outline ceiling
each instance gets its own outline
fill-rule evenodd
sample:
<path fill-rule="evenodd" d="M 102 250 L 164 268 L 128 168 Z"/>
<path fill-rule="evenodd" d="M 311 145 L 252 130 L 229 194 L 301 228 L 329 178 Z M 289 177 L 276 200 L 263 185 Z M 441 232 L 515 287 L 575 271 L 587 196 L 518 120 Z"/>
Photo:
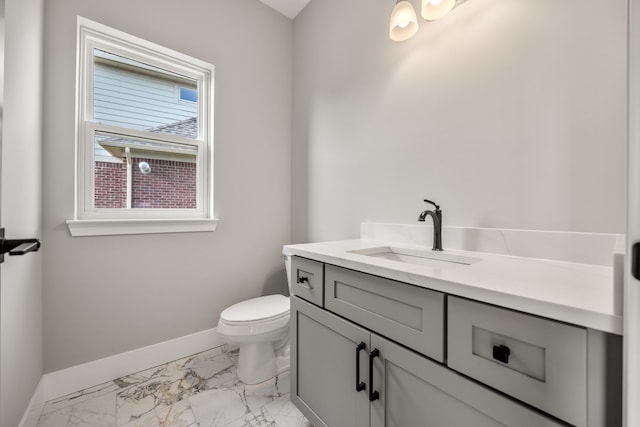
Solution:
<path fill-rule="evenodd" d="M 271 7 L 291 19 L 294 19 L 301 10 L 308 4 L 310 0 L 259 0 L 263 3 Z"/>

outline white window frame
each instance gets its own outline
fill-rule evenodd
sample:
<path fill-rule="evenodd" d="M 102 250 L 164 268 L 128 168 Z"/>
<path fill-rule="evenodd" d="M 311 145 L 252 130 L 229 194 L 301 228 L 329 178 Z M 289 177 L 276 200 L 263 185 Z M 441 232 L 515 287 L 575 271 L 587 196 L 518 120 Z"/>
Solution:
<path fill-rule="evenodd" d="M 213 85 L 214 67 L 210 64 L 84 18 L 78 16 L 77 43 L 76 157 L 75 198 L 74 220 L 66 221 L 73 236 L 206 231 L 214 231 L 217 223 L 213 215 Z M 119 209 L 95 208 L 95 135 L 106 133 L 119 137 L 149 140 L 190 146 L 199 150 L 196 157 L 197 183 L 197 207 L 193 209 L 144 209 L 126 208 Z M 184 76 L 197 82 L 198 94 L 198 134 L 196 139 L 170 134 L 155 133 L 93 122 L 93 104 L 94 49 L 99 49 Z"/>

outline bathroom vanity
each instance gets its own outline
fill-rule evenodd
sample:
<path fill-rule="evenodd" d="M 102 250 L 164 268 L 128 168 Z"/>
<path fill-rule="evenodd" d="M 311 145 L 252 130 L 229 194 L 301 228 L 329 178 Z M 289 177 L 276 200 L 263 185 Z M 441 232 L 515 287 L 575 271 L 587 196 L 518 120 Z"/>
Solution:
<path fill-rule="evenodd" d="M 452 250 L 431 255 L 429 249 L 416 246 L 396 247 L 368 239 L 287 246 L 284 253 L 292 257 L 291 342 L 291 399 L 315 427 L 372 427 L 491 426 L 531 427 L 552 426 L 607 427 L 621 426 L 622 360 L 621 318 L 611 311 L 611 269 L 601 266 Z"/>

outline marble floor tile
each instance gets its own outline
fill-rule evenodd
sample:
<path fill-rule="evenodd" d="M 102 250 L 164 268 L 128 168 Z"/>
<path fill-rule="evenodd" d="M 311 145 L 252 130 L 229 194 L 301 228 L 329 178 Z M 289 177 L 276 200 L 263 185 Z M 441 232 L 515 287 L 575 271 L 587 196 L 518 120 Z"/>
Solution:
<path fill-rule="evenodd" d="M 185 369 L 189 370 L 195 375 L 205 380 L 207 389 L 212 389 L 220 384 L 228 382 L 237 378 L 236 373 L 236 365 L 233 360 L 227 353 L 218 351 L 209 351 L 200 354 L 196 357 L 188 361 L 185 365 Z"/>
<path fill-rule="evenodd" d="M 218 349 L 210 351 L 175 361 L 162 366 L 145 371 L 138 375 L 126 379 L 127 383 L 135 378 L 142 382 L 132 385 L 117 393 L 117 419 L 118 425 L 124 425 L 138 419 L 160 412 L 196 394 L 214 387 L 218 384 L 235 378 L 235 367 L 227 355 Z"/>
<path fill-rule="evenodd" d="M 275 378 L 256 385 L 247 385 L 238 380 L 236 370 L 238 355 L 237 349 L 224 346 L 158 366 L 52 400 L 41 405 L 41 414 L 36 413 L 37 427 L 215 427 L 220 426 L 239 427 L 260 427 L 264 426 L 285 427 L 312 427 L 289 401 L 290 379 L 288 371 Z"/>
<path fill-rule="evenodd" d="M 210 427 L 227 426 L 253 413 L 263 407 L 289 394 L 289 374 L 287 372 L 275 378 L 255 385 L 247 385 L 236 379 L 223 384 L 216 388 L 191 397 L 190 401 L 192 409 L 201 427 Z M 264 418 L 259 416 L 253 422 Z"/>
<path fill-rule="evenodd" d="M 171 376 L 155 378 L 139 385 L 134 385 L 122 391 L 117 393 L 116 404 L 117 419 L 118 425 L 125 425 L 131 422 L 162 411 L 186 399 L 192 395 L 206 389 L 206 383 L 201 378 L 190 375 L 186 375 L 181 377 L 175 377 Z"/>
<path fill-rule="evenodd" d="M 278 427 L 313 427 L 297 408 L 290 401 L 289 395 L 287 395 L 264 406 L 264 408 L 270 415 Z"/>
<path fill-rule="evenodd" d="M 120 387 L 113 382 L 108 382 L 60 397 L 61 398 L 54 399 L 46 403 L 42 411 L 43 414 L 58 410 L 59 409 L 77 404 L 85 401 L 92 400 L 101 396 L 121 389 Z"/>
<path fill-rule="evenodd" d="M 254 411 L 231 423 L 226 425 L 226 427 L 276 427 L 277 425 L 276 421 L 272 417 L 266 409 L 263 407 Z"/>
<path fill-rule="evenodd" d="M 110 393 L 55 410 L 49 412 L 41 416 L 38 422 L 38 427 L 116 427 L 115 401 L 116 395 L 114 391 Z"/>
<path fill-rule="evenodd" d="M 194 415 L 187 401 L 182 401 L 169 407 L 158 410 L 154 410 L 135 420 L 124 424 L 116 424 L 120 427 L 196 427 L 197 423 Z"/>

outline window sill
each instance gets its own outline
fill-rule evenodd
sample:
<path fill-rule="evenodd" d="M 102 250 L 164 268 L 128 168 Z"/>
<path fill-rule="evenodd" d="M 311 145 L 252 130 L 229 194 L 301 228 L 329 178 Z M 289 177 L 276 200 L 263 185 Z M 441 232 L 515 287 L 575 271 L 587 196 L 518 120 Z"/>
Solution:
<path fill-rule="evenodd" d="M 206 232 L 211 232 L 215 231 L 219 219 L 117 219 L 95 220 L 91 220 L 68 220 L 67 222 L 71 235 L 75 237 L 114 235 L 150 234 L 167 233 Z"/>

